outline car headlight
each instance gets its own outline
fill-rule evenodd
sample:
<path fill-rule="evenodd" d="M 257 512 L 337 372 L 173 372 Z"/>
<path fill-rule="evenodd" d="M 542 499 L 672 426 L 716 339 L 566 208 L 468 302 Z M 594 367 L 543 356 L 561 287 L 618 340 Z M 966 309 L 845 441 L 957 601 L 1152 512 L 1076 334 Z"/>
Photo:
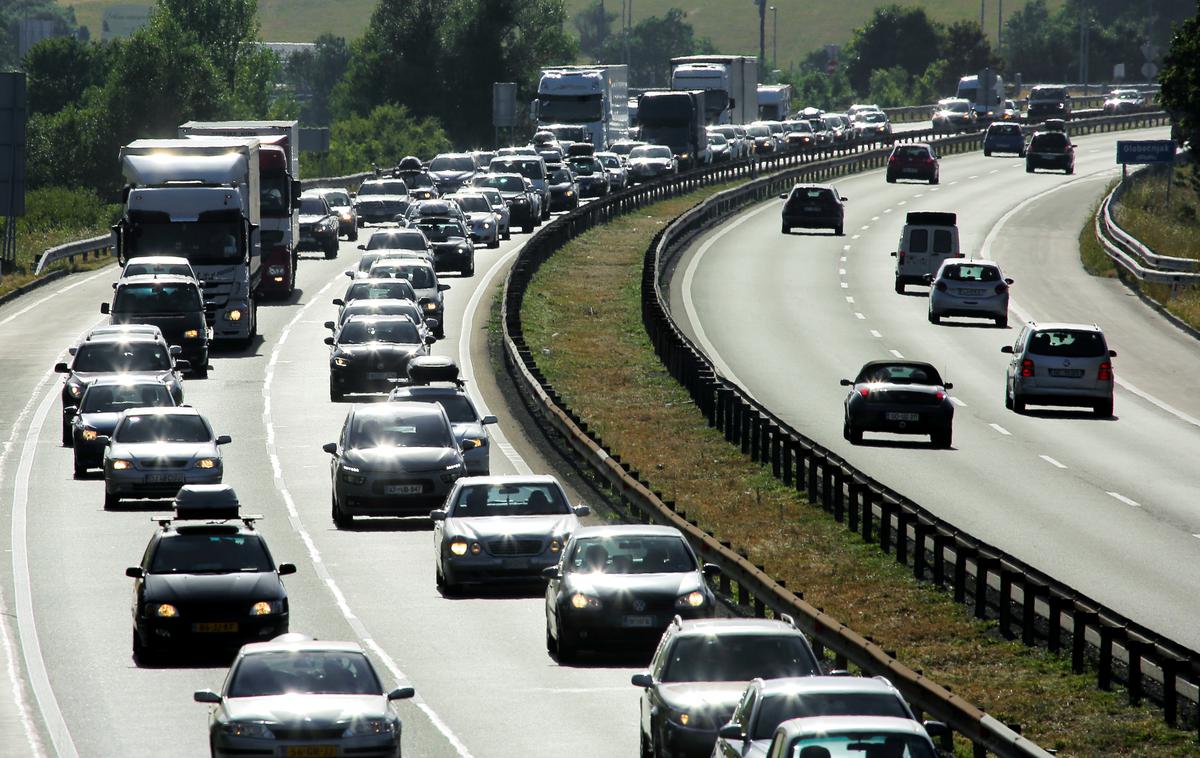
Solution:
<path fill-rule="evenodd" d="M 176 607 L 171 604 L 163 603 L 156 606 L 151 606 L 154 608 L 153 613 L 160 618 L 176 618 L 180 615 Z"/>
<path fill-rule="evenodd" d="M 350 361 L 341 356 L 335 356 L 333 359 L 334 364 L 340 367 L 346 367 L 350 365 Z"/>
<path fill-rule="evenodd" d="M 239 721 L 232 721 L 221 725 L 221 731 L 227 735 L 237 737 L 257 739 L 274 739 L 274 734 L 265 723 L 261 722 Z"/>
<path fill-rule="evenodd" d="M 223 313 L 223 318 L 228 321 L 240 321 L 243 316 L 243 311 L 240 309 L 232 309 Z"/>
<path fill-rule="evenodd" d="M 676 602 L 676 608 L 697 608 L 703 606 L 706 602 L 706 598 L 703 592 L 697 591 L 693 591 L 679 597 Z"/>
<path fill-rule="evenodd" d="M 560 552 L 567 539 L 567 536 L 557 537 L 558 536 L 552 538 L 549 544 L 549 551 L 555 553 Z"/>
<path fill-rule="evenodd" d="M 367 736 L 389 736 L 394 734 L 396 727 L 394 722 L 388 719 L 378 718 L 370 718 L 366 719 L 356 719 L 350 722 L 342 736 L 346 737 Z"/>
<path fill-rule="evenodd" d="M 97 431 L 93 429 L 85 428 L 82 433 L 82 439 L 85 441 L 94 441 L 98 435 Z"/>
<path fill-rule="evenodd" d="M 459 556 L 464 556 L 468 551 L 468 542 L 461 540 L 456 540 L 449 543 L 449 550 L 452 555 Z"/>
<path fill-rule="evenodd" d="M 348 212 L 340 214 L 340 220 L 348 222 L 352 220 L 352 214 Z"/>
<path fill-rule="evenodd" d="M 111 468 L 118 471 L 130 469 L 133 465 L 131 461 L 124 459 L 116 459 L 111 461 Z"/>
<path fill-rule="evenodd" d="M 360 473 L 360 469 L 350 466 L 342 465 L 340 474 L 342 481 L 354 485 L 361 485 L 365 483 L 367 478 L 365 475 Z"/>
<path fill-rule="evenodd" d="M 438 310 L 438 304 L 434 301 L 427 301 L 423 306 L 425 310 L 430 312 Z"/>
<path fill-rule="evenodd" d="M 275 600 L 273 601 L 260 601 L 251 606 L 250 613 L 251 616 L 265 616 L 275 614 L 279 614 L 283 612 L 283 600 Z"/>
<path fill-rule="evenodd" d="M 589 609 L 600 609 L 601 603 L 597 598 L 578 592 L 571 596 L 570 602 L 573 608 L 580 610 Z"/>
<path fill-rule="evenodd" d="M 481 227 L 485 230 L 487 230 L 491 228 L 491 223 L 489 222 L 483 222 Z"/>
<path fill-rule="evenodd" d="M 83 388 L 80 384 L 72 382 L 68 382 L 66 386 L 67 392 L 73 398 L 77 399 L 82 395 Z"/>
<path fill-rule="evenodd" d="M 568 190 L 564 193 L 566 197 L 571 197 L 574 195 L 573 191 Z"/>
<path fill-rule="evenodd" d="M 212 458 L 202 458 L 196 461 L 196 467 L 202 469 L 211 469 L 216 468 L 219 464 L 219 460 Z"/>

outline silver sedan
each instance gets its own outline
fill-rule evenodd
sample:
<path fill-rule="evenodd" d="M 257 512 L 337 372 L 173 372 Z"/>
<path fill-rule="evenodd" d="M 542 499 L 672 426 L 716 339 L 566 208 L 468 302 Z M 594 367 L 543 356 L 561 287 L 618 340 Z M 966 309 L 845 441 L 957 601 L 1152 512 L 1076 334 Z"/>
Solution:
<path fill-rule="evenodd" d="M 105 508 L 112 508 L 125 498 L 172 498 L 184 484 L 218 484 L 222 482 L 223 468 L 220 447 L 232 441 L 228 435 L 215 435 L 207 420 L 192 407 L 131 408 L 122 413 L 104 452 Z"/>
<path fill-rule="evenodd" d="M 1013 280 L 1004 276 L 998 264 L 987 260 L 952 258 L 942 262 L 936 274 L 929 276 L 930 288 L 928 316 L 930 322 L 938 325 L 943 317 L 973 317 L 992 319 L 1001 329 L 1008 326 L 1009 288 Z"/>

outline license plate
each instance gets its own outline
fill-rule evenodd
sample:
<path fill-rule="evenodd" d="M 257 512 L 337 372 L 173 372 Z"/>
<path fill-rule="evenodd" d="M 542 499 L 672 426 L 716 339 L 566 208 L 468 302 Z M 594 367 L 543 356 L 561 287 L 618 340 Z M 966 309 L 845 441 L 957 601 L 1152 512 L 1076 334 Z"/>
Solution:
<path fill-rule="evenodd" d="M 1050 369 L 1049 374 L 1054 377 L 1071 378 L 1078 378 L 1084 376 L 1084 371 L 1080 369 Z"/>
<path fill-rule="evenodd" d="M 384 494 L 389 495 L 402 495 L 421 494 L 423 491 L 423 486 L 420 484 L 404 484 L 400 485 L 385 485 L 384 490 Z"/>
<path fill-rule="evenodd" d="M 508 558 L 502 560 L 502 566 L 506 569 L 522 570 L 529 567 L 529 560 L 526 558 Z"/>
<path fill-rule="evenodd" d="M 368 372 L 367 378 L 373 380 L 384 380 L 389 378 L 392 376 L 392 372 L 381 371 L 377 371 L 375 372 Z"/>
<path fill-rule="evenodd" d="M 236 622 L 212 622 L 208 623 L 196 623 L 192 625 L 193 632 L 200 633 L 237 633 L 239 624 Z"/>
<path fill-rule="evenodd" d="M 301 235 L 300 240 L 301 243 L 311 243 L 315 242 L 315 238 L 310 235 Z"/>
<path fill-rule="evenodd" d="M 917 169 L 914 167 L 906 167 L 902 169 L 904 173 L 916 173 Z"/>
<path fill-rule="evenodd" d="M 623 626 L 629 628 L 649 628 L 654 626 L 655 617 L 651 615 L 626 615 L 623 620 Z"/>
<path fill-rule="evenodd" d="M 152 484 L 172 484 L 177 483 L 182 484 L 183 480 L 182 476 L 159 474 L 146 475 L 146 482 Z"/>
<path fill-rule="evenodd" d="M 802 209 L 807 212 L 820 212 L 821 208 L 818 206 L 806 206 Z"/>
<path fill-rule="evenodd" d="M 300 746 L 288 746 L 285 750 L 283 754 L 287 758 L 336 758 L 338 754 L 338 749 L 336 745 L 302 745 Z"/>
<path fill-rule="evenodd" d="M 959 289 L 958 291 L 960 295 L 965 296 L 980 296 L 985 294 L 986 290 L 982 289 Z"/>
<path fill-rule="evenodd" d="M 921 416 L 917 413 L 895 412 L 887 412 L 885 415 L 886 419 L 890 421 L 918 421 Z"/>

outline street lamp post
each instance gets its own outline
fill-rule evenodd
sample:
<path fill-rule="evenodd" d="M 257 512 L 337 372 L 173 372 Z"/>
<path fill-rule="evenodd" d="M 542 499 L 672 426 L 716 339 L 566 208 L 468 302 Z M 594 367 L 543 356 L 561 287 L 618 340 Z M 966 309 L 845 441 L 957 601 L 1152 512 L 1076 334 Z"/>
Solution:
<path fill-rule="evenodd" d="M 765 81 L 765 16 L 767 7 L 766 0 L 755 0 L 759 13 L 759 32 L 760 42 L 759 65 L 760 69 L 759 74 L 759 81 Z"/>
<path fill-rule="evenodd" d="M 777 6 L 769 6 L 773 16 L 772 26 L 773 30 L 773 41 L 772 68 L 773 70 L 778 68 L 777 57 Z"/>

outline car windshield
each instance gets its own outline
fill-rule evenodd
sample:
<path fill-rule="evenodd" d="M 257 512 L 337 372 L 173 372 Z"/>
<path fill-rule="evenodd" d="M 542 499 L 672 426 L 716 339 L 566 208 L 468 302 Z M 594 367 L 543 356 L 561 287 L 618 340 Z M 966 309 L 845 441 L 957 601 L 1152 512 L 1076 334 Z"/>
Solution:
<path fill-rule="evenodd" d="M 118 287 L 112 307 L 113 312 L 124 314 L 155 314 L 200 312 L 204 311 L 204 303 L 198 287 L 192 283 L 185 284 L 129 284 Z"/>
<path fill-rule="evenodd" d="M 421 339 L 418 327 L 406 318 L 377 321 L 365 321 L 352 320 L 346 323 L 339 334 L 338 344 L 362 344 L 374 342 L 397 344 L 421 344 Z"/>
<path fill-rule="evenodd" d="M 492 207 L 496 209 L 502 209 L 504 206 L 503 198 L 498 191 L 490 191 L 482 193 Z M 494 188 L 489 188 L 489 190 L 494 190 Z"/>
<path fill-rule="evenodd" d="M 405 172 L 403 179 L 407 189 L 431 188 L 434 186 L 432 178 L 426 173 L 422 172 Z"/>
<path fill-rule="evenodd" d="M 790 200 L 801 202 L 809 202 L 830 204 L 835 202 L 833 194 L 831 190 L 823 188 L 797 188 L 793 190 Z"/>
<path fill-rule="evenodd" d="M 367 250 L 394 249 L 423 251 L 428 249 L 427 239 L 420 233 L 415 231 L 403 232 L 378 232 L 372 235 L 367 244 Z"/>
<path fill-rule="evenodd" d="M 397 278 L 406 279 L 415 290 L 432 289 L 436 287 L 437 283 L 433 270 L 427 266 L 407 264 L 397 267 L 393 274 Z"/>
<path fill-rule="evenodd" d="M 326 192 L 323 196 L 329 206 L 334 207 L 347 207 L 351 205 L 350 199 L 347 193 L 338 191 L 336 192 Z"/>
<path fill-rule="evenodd" d="M 173 414 L 151 414 L 126 416 L 115 432 L 115 441 L 127 444 L 136 444 L 160 442 L 181 443 L 199 443 L 208 442 L 213 439 L 212 433 L 207 424 L 199 415 Z"/>
<path fill-rule="evenodd" d="M 954 102 L 946 103 L 943 110 L 945 110 L 957 113 L 966 113 L 969 109 L 969 103 L 962 101 L 956 101 Z"/>
<path fill-rule="evenodd" d="M 454 238 L 466 238 L 466 233 L 462 226 L 456 221 L 420 221 L 417 226 L 426 236 L 429 240 L 437 242 L 444 242 Z"/>
<path fill-rule="evenodd" d="M 757 137 L 766 137 L 770 136 L 771 132 L 770 128 L 765 125 L 752 125 L 747 128 L 747 133 L 752 136 Z"/>
<path fill-rule="evenodd" d="M 1016 124 L 994 124 L 989 127 L 989 134 L 996 134 L 1008 136 L 1018 136 L 1022 134 L 1021 127 Z"/>
<path fill-rule="evenodd" d="M 1103 336 L 1099 332 L 1066 330 L 1037 331 L 1031 338 L 1029 344 L 1029 352 L 1037 355 L 1074 358 L 1079 357 L 1097 357 L 1107 355 L 1107 348 Z"/>
<path fill-rule="evenodd" d="M 550 172 L 548 176 L 548 182 L 555 185 L 564 184 L 569 184 L 572 182 L 572 178 L 569 172 L 564 169 L 557 169 Z"/>
<path fill-rule="evenodd" d="M 622 166 L 620 160 L 616 155 L 599 156 L 597 159 L 605 168 L 618 169 Z"/>
<path fill-rule="evenodd" d="M 440 415 L 431 414 L 407 415 L 398 413 L 389 415 L 362 415 L 355 418 L 349 436 L 350 447 L 357 449 L 384 447 L 456 447 L 449 428 Z"/>
<path fill-rule="evenodd" d="M 992 266 L 986 266 L 964 264 L 944 267 L 941 277 L 950 281 L 973 282 L 998 282 L 1001 278 L 999 270 Z"/>
<path fill-rule="evenodd" d="M 860 115 L 859 120 L 869 123 L 883 123 L 887 121 L 886 115 L 881 112 L 866 112 Z"/>
<path fill-rule="evenodd" d="M 382 685 L 364 654 L 351 651 L 290 650 L 259 652 L 243 656 L 232 673 L 226 694 L 230 698 L 275 696 L 294 693 L 305 694 L 382 695 Z"/>
<path fill-rule="evenodd" d="M 175 405 L 173 398 L 165 385 L 155 383 L 151 384 L 123 385 L 91 385 L 81 398 L 80 413 L 118 413 L 129 408 L 171 406 Z"/>
<path fill-rule="evenodd" d="M 491 176 L 480 179 L 480 185 L 492 187 L 504 192 L 520 192 L 524 190 L 524 184 L 520 178 L 513 176 Z"/>
<path fill-rule="evenodd" d="M 514 484 L 485 484 L 464 486 L 452 508 L 450 515 L 456 518 L 506 516 L 538 516 L 567 514 L 572 511 L 558 486 L 547 484 Z"/>
<path fill-rule="evenodd" d="M 795 718 L 827 716 L 868 716 L 910 718 L 910 714 L 896 695 L 878 692 L 817 692 L 807 695 L 798 695 L 794 693 L 777 693 L 765 696 L 760 705 L 751 740 L 770 740 L 775 730 L 783 721 Z"/>
<path fill-rule="evenodd" d="M 429 171 L 440 172 L 450 171 L 461 172 L 474 171 L 476 167 L 472 158 L 468 156 L 438 156 L 433 159 L 429 166 Z"/>
<path fill-rule="evenodd" d="M 262 170 L 260 176 L 260 211 L 263 215 L 279 217 L 288 215 L 288 201 L 290 197 L 290 184 L 289 177 L 285 171 L 279 170 Z"/>
<path fill-rule="evenodd" d="M 122 278 L 148 274 L 193 276 L 193 271 L 187 263 L 141 263 L 135 259 L 126 265 L 122 273 Z"/>
<path fill-rule="evenodd" d="M 601 170 L 599 166 L 590 158 L 571 158 L 570 164 L 575 173 L 579 175 L 589 176 L 594 174 Z"/>
<path fill-rule="evenodd" d="M 307 197 L 301 199 L 300 208 L 300 215 L 325 215 L 328 213 L 325 202 L 320 198 Z"/>
<path fill-rule="evenodd" d="M 216 574 L 250 572 L 269 572 L 274 570 L 274 566 L 260 538 L 255 535 L 231 534 L 181 534 L 160 539 L 152 557 L 149 572 L 157 574 Z"/>
<path fill-rule="evenodd" d="M 721 682 L 748 681 L 756 677 L 776 678 L 813 675 L 819 673 L 818 666 L 803 636 L 798 633 L 788 634 L 731 634 L 716 634 L 680 635 L 672 646 L 662 674 L 662 682 Z"/>
<path fill-rule="evenodd" d="M 941 375 L 929 364 L 905 363 L 889 363 L 887 364 L 874 364 L 864 367 L 856 379 L 856 383 L 883 383 L 929 385 L 942 385 Z"/>
<path fill-rule="evenodd" d="M 407 194 L 407 186 L 405 182 L 401 180 L 390 180 L 384 181 L 366 182 L 359 188 L 358 196 L 369 195 L 403 195 Z"/>
<path fill-rule="evenodd" d="M 633 149 L 630 153 L 629 158 L 632 159 L 644 158 L 661 159 L 670 159 L 672 155 L 670 148 L 663 146 L 644 146 Z"/>
<path fill-rule="evenodd" d="M 135 372 L 164 371 L 171 368 L 171 361 L 165 346 L 155 342 L 133 343 L 114 342 L 87 344 L 80 346 L 77 351 L 71 368 L 77 372 Z"/>
<path fill-rule="evenodd" d="M 348 303 L 358 300 L 371 299 L 390 299 L 415 300 L 415 294 L 411 285 L 408 281 L 401 279 L 356 283 L 350 286 L 343 298 L 343 302 Z"/>
<path fill-rule="evenodd" d="M 1067 95 L 1066 89 L 1061 87 L 1037 87 L 1030 92 L 1030 100 L 1049 100 L 1056 101 L 1066 99 Z"/>
<path fill-rule="evenodd" d="M 723 146 L 728 144 L 728 140 L 722 135 L 718 133 L 712 133 L 708 135 L 708 140 L 711 144 Z"/>
<path fill-rule="evenodd" d="M 565 564 L 567 572 L 572 573 L 641 574 L 692 572 L 696 570 L 696 562 L 680 537 L 666 535 L 635 535 L 610 537 L 588 537 L 577 540 Z"/>
<path fill-rule="evenodd" d="M 139 222 L 131 229 L 127 239 L 129 256 L 154 255 L 185 257 L 192 265 L 227 265 L 242 259 L 245 251 L 242 225 L 240 220 L 231 220 L 191 222 Z"/>
<path fill-rule="evenodd" d="M 416 324 L 422 317 L 415 304 L 408 302 L 382 301 L 357 301 L 344 308 L 340 320 L 340 325 L 345 325 L 355 316 L 402 316 Z"/>
<path fill-rule="evenodd" d="M 798 122 L 788 122 L 784 124 L 785 130 L 789 132 L 795 132 L 808 133 L 812 132 L 812 126 L 807 122 L 800 121 Z"/>
<path fill-rule="evenodd" d="M 789 746 L 785 754 L 789 758 L 807 758 L 818 756 L 827 756 L 841 758 L 919 758 L 936 758 L 936 753 L 931 747 L 927 738 L 909 734 L 883 733 L 865 731 L 859 732 L 796 738 Z"/>
<path fill-rule="evenodd" d="M 480 195 L 461 195 L 453 198 L 464 212 L 490 213 L 492 209 L 486 198 Z"/>

